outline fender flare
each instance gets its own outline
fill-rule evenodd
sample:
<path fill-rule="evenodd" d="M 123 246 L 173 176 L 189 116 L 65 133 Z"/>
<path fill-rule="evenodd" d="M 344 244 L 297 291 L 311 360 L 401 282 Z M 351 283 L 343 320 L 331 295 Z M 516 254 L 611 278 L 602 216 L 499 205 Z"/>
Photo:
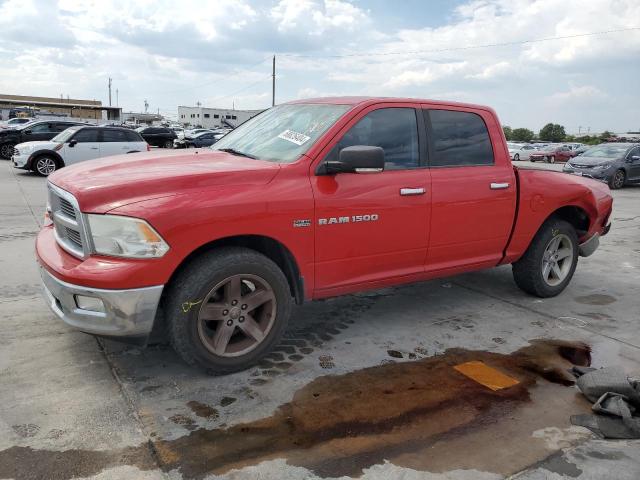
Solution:
<path fill-rule="evenodd" d="M 43 149 L 34 152 L 30 155 L 26 164 L 26 169 L 33 170 L 32 166 L 34 161 L 39 157 L 45 154 L 53 157 L 59 165 L 59 169 L 65 166 L 65 163 L 61 156 L 56 152 L 48 149 Z"/>

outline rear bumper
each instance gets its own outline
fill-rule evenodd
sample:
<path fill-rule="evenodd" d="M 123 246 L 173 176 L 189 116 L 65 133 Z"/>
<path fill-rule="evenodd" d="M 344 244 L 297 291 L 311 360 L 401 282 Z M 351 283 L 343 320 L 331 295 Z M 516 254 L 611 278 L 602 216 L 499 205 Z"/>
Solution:
<path fill-rule="evenodd" d="M 163 285 L 136 289 L 120 290 L 109 290 L 93 288 L 70 284 L 60 280 L 41 267 L 40 270 L 45 298 L 52 311 L 68 325 L 81 331 L 96 335 L 111 337 L 116 337 L 122 340 L 136 341 L 140 339 L 145 340 L 152 330 L 161 295 L 163 290 Z M 94 301 L 98 300 L 102 303 L 101 311 L 88 310 L 79 307 L 79 297 L 88 297 Z"/>
<path fill-rule="evenodd" d="M 600 235 L 596 233 L 590 238 L 581 244 L 579 246 L 579 255 L 583 257 L 587 257 L 593 254 L 599 246 L 599 241 Z"/>

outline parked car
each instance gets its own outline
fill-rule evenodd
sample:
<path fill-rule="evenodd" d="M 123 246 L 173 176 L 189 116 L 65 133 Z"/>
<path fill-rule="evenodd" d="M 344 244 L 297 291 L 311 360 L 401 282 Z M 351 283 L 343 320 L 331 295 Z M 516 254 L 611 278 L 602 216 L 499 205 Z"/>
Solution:
<path fill-rule="evenodd" d="M 582 145 L 574 150 L 574 151 L 577 157 L 581 155 L 586 151 L 591 148 L 592 148 L 592 145 Z"/>
<path fill-rule="evenodd" d="M 144 343 L 154 326 L 167 332 L 174 348 L 187 363 L 220 373 L 238 371 L 258 362 L 280 341 L 295 303 L 511 264 L 515 282 L 525 293 L 548 298 L 562 293 L 574 274 L 579 256 L 591 256 L 610 227 L 612 197 L 608 186 L 588 178 L 514 167 L 509 159 L 500 122 L 492 108 L 425 100 L 347 97 L 280 104 L 257 115 L 221 139 L 212 150 L 166 156 L 148 152 L 126 161 L 97 160 L 68 167 L 48 177 L 50 219 L 37 236 L 36 251 L 48 303 L 59 318 L 81 331 Z"/>
<path fill-rule="evenodd" d="M 634 143 L 604 143 L 590 148 L 581 155 L 568 161 L 563 168 L 564 172 L 590 177 L 607 182 L 611 189 L 618 189 L 627 184 L 640 183 L 640 144 Z"/>
<path fill-rule="evenodd" d="M 149 127 L 141 127 L 136 130 L 144 139 L 149 145 L 164 148 L 173 148 L 173 142 L 177 137 L 176 132 L 166 127 L 156 127 L 153 126 Z"/>
<path fill-rule="evenodd" d="M 49 141 L 36 141 L 23 143 L 16 145 L 12 159 L 14 168 L 30 170 L 42 176 L 46 176 L 63 167 L 83 161 L 115 155 L 145 151 L 149 150 L 149 146 L 138 133 L 130 129 L 114 127 L 82 126 L 75 126 L 67 129 Z"/>
<path fill-rule="evenodd" d="M 0 129 L 13 128 L 30 122 L 34 120 L 31 118 L 13 118 L 6 121 L 0 122 Z"/>
<path fill-rule="evenodd" d="M 565 162 L 576 155 L 576 152 L 566 145 L 549 145 L 545 147 L 542 147 L 538 150 L 530 154 L 529 158 L 531 162 L 542 161 L 549 163 L 554 163 L 557 161 Z"/>
<path fill-rule="evenodd" d="M 195 135 L 187 136 L 174 140 L 174 148 L 199 148 L 208 147 L 212 145 L 217 141 L 216 134 L 210 131 L 204 131 Z"/>
<path fill-rule="evenodd" d="M 49 140 L 68 128 L 75 125 L 85 125 L 79 122 L 63 121 L 36 121 L 27 123 L 12 129 L 0 130 L 0 157 L 9 160 L 13 155 L 15 145 L 26 142 L 31 141 Z"/>
<path fill-rule="evenodd" d="M 207 132 L 210 133 L 214 133 L 213 130 L 201 128 L 195 128 L 197 129 L 186 130 L 185 132 L 185 136 L 191 136 L 191 137 L 198 134 Z"/>
<path fill-rule="evenodd" d="M 537 150 L 533 145 L 527 144 L 519 144 L 508 142 L 508 148 L 511 159 L 515 161 L 524 160 L 529 160 L 530 154 Z"/>

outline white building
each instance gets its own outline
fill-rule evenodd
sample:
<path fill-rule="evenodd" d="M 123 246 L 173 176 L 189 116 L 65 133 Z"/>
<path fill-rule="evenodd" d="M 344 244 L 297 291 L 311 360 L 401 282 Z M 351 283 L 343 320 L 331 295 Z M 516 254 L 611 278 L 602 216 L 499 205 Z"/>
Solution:
<path fill-rule="evenodd" d="M 178 106 L 178 122 L 185 126 L 199 126 L 203 128 L 236 127 L 261 112 L 263 110 L 239 110 L 215 108 Z"/>

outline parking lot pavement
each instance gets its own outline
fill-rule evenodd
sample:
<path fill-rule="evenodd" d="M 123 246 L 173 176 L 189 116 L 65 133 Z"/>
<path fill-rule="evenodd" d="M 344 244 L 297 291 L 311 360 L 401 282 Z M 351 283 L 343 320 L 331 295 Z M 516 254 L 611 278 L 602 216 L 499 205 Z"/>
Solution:
<path fill-rule="evenodd" d="M 508 267 L 307 304 L 296 309 L 286 339 L 262 365 L 234 375 L 212 377 L 185 366 L 168 347 L 159 343 L 146 349 L 99 341 L 65 327 L 51 315 L 39 296 L 38 272 L 33 257 L 33 241 L 45 205 L 44 179 L 11 170 L 5 162 L 0 164 L 0 270 L 0 478 L 41 479 L 95 478 L 104 479 L 198 478 L 259 479 L 345 478 L 386 479 L 496 479 L 514 475 L 520 479 L 591 478 L 640 479 L 640 441 L 600 441 L 585 429 L 569 425 L 569 415 L 587 412 L 590 406 L 573 388 L 542 379 L 561 372 L 548 344 L 539 343 L 523 351 L 535 339 L 582 341 L 592 348 L 593 365 L 620 365 L 640 375 L 640 330 L 637 306 L 640 293 L 640 187 L 614 191 L 613 228 L 593 257 L 581 259 L 571 285 L 557 298 L 540 300 L 517 290 Z M 466 379 L 450 367 L 472 360 L 483 360 L 520 379 L 520 385 L 495 393 Z"/>

